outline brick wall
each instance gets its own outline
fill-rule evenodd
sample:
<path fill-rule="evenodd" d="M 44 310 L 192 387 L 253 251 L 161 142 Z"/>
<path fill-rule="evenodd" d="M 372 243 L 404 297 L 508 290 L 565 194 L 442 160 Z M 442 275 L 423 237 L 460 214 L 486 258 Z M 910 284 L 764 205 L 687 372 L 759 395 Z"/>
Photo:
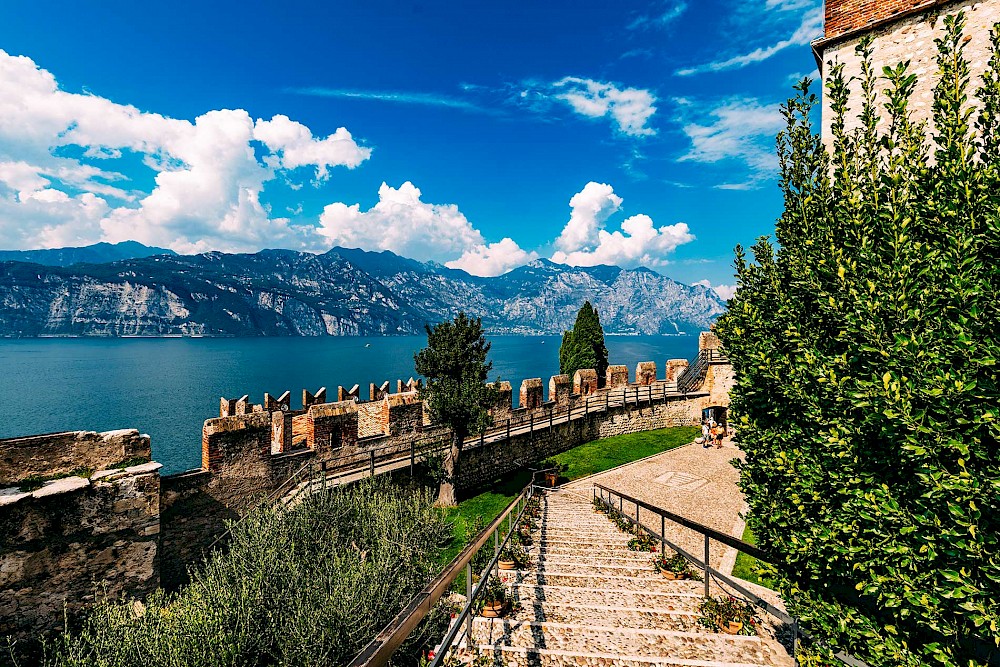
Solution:
<path fill-rule="evenodd" d="M 935 4 L 935 2 L 926 0 L 826 0 L 825 31 L 825 38 L 835 37 L 878 21 L 885 20 L 904 12 Z"/>

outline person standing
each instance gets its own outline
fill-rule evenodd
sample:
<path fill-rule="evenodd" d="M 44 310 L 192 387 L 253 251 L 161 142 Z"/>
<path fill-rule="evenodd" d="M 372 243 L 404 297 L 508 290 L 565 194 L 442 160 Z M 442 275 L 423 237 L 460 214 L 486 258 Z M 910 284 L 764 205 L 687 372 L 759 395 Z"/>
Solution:
<path fill-rule="evenodd" d="M 703 449 L 709 447 L 711 443 L 710 438 L 710 429 L 707 420 L 703 420 L 701 428 Z"/>

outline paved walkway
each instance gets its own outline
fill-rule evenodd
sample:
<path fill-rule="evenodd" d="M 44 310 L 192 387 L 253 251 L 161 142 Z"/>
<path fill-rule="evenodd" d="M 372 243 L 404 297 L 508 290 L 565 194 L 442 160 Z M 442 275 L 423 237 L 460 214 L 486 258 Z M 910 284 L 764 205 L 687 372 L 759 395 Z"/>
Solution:
<path fill-rule="evenodd" d="M 711 631 L 698 623 L 698 608 L 704 585 L 695 581 L 669 581 L 652 567 L 652 555 L 627 549 L 628 536 L 591 507 L 590 500 L 574 490 L 555 490 L 544 495 L 542 516 L 530 552 L 534 561 L 528 569 L 503 573 L 517 603 L 511 617 L 499 619 L 475 618 L 473 639 L 493 667 L 539 666 L 572 667 L 583 665 L 632 667 L 789 667 L 794 662 L 764 628 L 764 637 L 731 635 Z M 722 460 L 719 454 L 708 454 L 716 461 Z"/>
<path fill-rule="evenodd" d="M 742 536 L 744 521 L 740 516 L 746 508 L 743 496 L 737 487 L 738 472 L 730 462 L 735 458 L 742 458 L 742 453 L 726 438 L 722 449 L 704 448 L 698 444 L 691 444 L 566 485 L 565 489 L 591 496 L 593 484 L 598 483 L 679 515 L 738 538 Z M 666 538 L 701 559 L 704 552 L 704 537 L 700 534 L 667 521 Z M 735 562 L 735 550 L 713 542 L 710 561 L 713 567 L 726 574 L 730 573 Z M 641 522 L 659 532 L 661 518 L 642 509 L 640 516 Z"/>

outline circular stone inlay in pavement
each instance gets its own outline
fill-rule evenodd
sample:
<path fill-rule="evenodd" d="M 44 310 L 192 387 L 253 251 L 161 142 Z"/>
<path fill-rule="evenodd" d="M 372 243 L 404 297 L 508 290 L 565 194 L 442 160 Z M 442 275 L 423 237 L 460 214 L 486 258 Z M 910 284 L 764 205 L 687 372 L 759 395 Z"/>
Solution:
<path fill-rule="evenodd" d="M 690 473 L 677 471 L 669 471 L 655 478 L 654 481 L 665 486 L 676 489 L 686 491 L 693 491 L 699 489 L 709 481 L 704 478 Z"/>

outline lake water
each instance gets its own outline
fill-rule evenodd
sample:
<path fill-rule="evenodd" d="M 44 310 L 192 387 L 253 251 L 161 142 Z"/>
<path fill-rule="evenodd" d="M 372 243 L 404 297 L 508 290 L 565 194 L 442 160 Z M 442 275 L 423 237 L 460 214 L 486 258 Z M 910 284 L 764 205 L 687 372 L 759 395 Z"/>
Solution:
<path fill-rule="evenodd" d="M 368 383 L 389 380 L 394 391 L 396 378 L 405 380 L 414 375 L 413 354 L 426 344 L 426 337 L 355 337 L 218 339 L 48 339 L 0 340 L 0 438 L 67 430 L 107 430 L 134 427 L 151 436 L 154 458 L 164 465 L 164 474 L 200 466 L 202 422 L 218 415 L 219 396 L 236 398 L 248 393 L 252 401 L 260 404 L 265 390 L 275 396 L 291 389 L 293 409 L 300 407 L 301 389 L 315 390 L 326 385 L 330 399 L 335 399 L 337 386 L 361 385 L 363 401 L 368 399 Z M 510 381 L 516 395 L 523 378 L 542 377 L 545 382 L 558 371 L 559 336 L 493 336 L 492 343 L 493 378 Z M 606 338 L 611 363 L 628 365 L 631 377 L 639 361 L 656 361 L 660 374 L 667 358 L 693 358 L 697 353 L 697 336 L 631 336 Z"/>

